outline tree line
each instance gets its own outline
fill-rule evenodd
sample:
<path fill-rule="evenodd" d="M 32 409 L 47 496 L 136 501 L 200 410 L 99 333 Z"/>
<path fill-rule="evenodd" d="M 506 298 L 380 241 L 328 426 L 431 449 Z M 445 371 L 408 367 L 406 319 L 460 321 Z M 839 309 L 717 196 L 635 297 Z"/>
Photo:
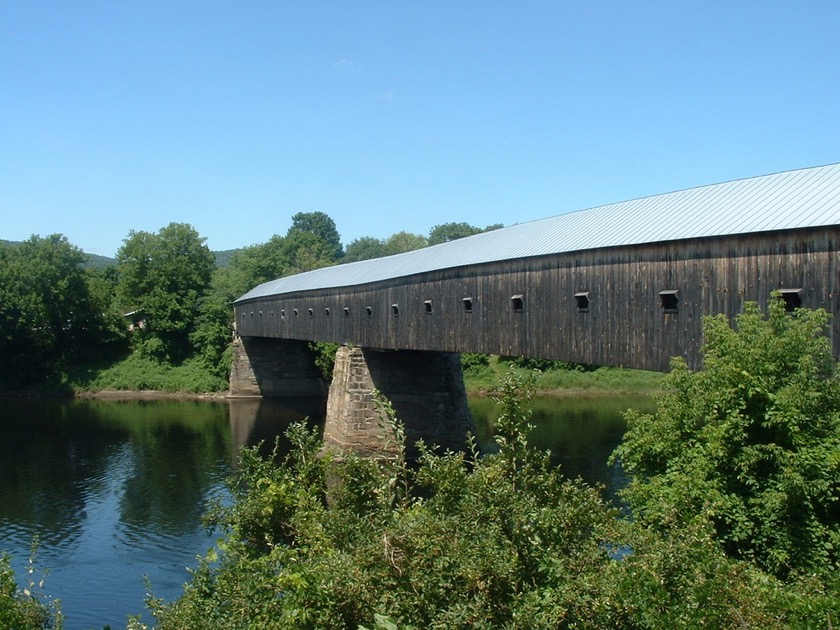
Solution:
<path fill-rule="evenodd" d="M 274 234 L 267 242 L 235 250 L 226 266 L 219 268 L 204 238 L 188 223 L 171 223 L 156 232 L 131 230 L 116 254 L 116 265 L 89 265 L 87 255 L 61 235 L 33 236 L 23 243 L 0 242 L 0 357 L 0 392 L 39 387 L 58 389 L 67 386 L 68 374 L 86 366 L 106 365 L 132 353 L 170 366 L 193 360 L 222 383 L 228 376 L 233 301 L 256 285 L 283 276 L 327 266 L 405 252 L 501 227 L 497 225 L 482 228 L 456 222 L 435 226 L 427 237 L 402 231 L 386 239 L 363 237 L 343 246 L 334 221 L 324 212 L 296 213 L 285 235 Z"/>

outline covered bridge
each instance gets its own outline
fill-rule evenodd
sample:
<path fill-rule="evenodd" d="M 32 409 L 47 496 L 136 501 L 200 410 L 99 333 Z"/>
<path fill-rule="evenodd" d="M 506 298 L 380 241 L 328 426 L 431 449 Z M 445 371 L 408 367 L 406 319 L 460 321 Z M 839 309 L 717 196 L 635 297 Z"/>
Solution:
<path fill-rule="evenodd" d="M 772 290 L 781 290 L 791 306 L 822 307 L 839 314 L 837 252 L 840 233 L 840 163 L 723 183 L 616 203 L 521 224 L 398 255 L 325 268 L 267 282 L 244 294 L 235 304 L 237 329 L 240 336 L 327 341 L 372 348 L 484 353 L 553 359 L 579 363 L 667 370 L 671 356 L 681 355 L 697 366 L 704 314 L 737 314 L 746 300 L 764 303 Z M 836 356 L 840 350 L 840 318 L 835 318 L 831 332 Z"/>

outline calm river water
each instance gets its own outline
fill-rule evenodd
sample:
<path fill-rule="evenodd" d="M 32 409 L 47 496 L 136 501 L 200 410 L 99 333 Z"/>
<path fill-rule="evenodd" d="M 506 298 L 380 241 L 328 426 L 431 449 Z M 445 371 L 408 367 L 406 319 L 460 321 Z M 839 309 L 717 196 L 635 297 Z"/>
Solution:
<path fill-rule="evenodd" d="M 282 434 L 291 422 L 308 416 L 316 419 L 320 412 L 307 401 L 207 401 L 0 400 L 0 551 L 10 554 L 19 582 L 24 586 L 32 541 L 39 540 L 35 567 L 48 570 L 44 589 L 49 596 L 60 600 L 67 630 L 125 628 L 128 615 L 141 615 L 146 623 L 153 621 L 144 608 L 147 577 L 154 595 L 168 601 L 177 598 L 189 576 L 187 569 L 215 543 L 200 523 L 208 500 L 228 497 L 223 483 L 233 470 L 239 448 Z M 651 408 L 649 398 L 584 398 L 536 398 L 532 444 L 550 450 L 566 474 L 606 485 L 610 494 L 621 482 L 621 472 L 607 466 L 605 461 L 625 430 L 621 412 L 629 407 Z M 492 446 L 492 426 L 498 410 L 490 399 L 473 399 L 470 404 L 482 446 Z"/>

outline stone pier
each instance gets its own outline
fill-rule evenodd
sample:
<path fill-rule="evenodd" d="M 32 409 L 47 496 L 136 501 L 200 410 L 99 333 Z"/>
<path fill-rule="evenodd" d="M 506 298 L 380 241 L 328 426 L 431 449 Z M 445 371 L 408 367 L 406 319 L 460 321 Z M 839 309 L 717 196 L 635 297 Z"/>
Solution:
<path fill-rule="evenodd" d="M 328 389 L 328 383 L 315 363 L 315 354 L 310 350 L 308 342 L 304 341 L 257 337 L 244 337 L 236 336 L 233 342 L 233 357 L 231 370 L 229 395 L 233 397 L 260 396 L 271 398 L 296 397 L 326 397 Z"/>
<path fill-rule="evenodd" d="M 459 355 L 455 353 L 445 353 L 414 351 L 384 351 L 342 346 L 337 353 L 333 379 L 329 392 L 324 433 L 325 447 L 340 452 L 354 452 L 365 456 L 386 457 L 393 455 L 397 446 L 379 397 L 389 401 L 397 419 L 405 426 L 408 457 L 415 455 L 414 443 L 421 438 L 427 443 L 444 449 L 461 450 L 465 447 L 467 433 L 475 430 L 468 408 Z"/>

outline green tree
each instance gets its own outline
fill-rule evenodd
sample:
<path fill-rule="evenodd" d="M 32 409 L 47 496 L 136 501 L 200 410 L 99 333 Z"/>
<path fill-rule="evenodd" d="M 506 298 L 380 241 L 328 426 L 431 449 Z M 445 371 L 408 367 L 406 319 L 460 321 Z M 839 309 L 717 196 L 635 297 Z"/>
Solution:
<path fill-rule="evenodd" d="M 483 230 L 464 222 L 457 223 L 452 222 L 434 226 L 429 233 L 428 242 L 429 245 L 434 245 L 474 235 L 482 232 Z"/>
<path fill-rule="evenodd" d="M 33 575 L 29 575 L 30 583 L 27 588 L 21 590 L 18 586 L 8 556 L 0 552 L 0 628 L 4 628 L 19 630 L 60 630 L 64 621 L 59 606 L 56 601 L 48 602 L 41 592 L 40 584 L 35 584 Z"/>
<path fill-rule="evenodd" d="M 292 224 L 287 233 L 287 238 L 299 233 L 307 233 L 316 236 L 322 243 L 323 253 L 328 260 L 337 261 L 343 254 L 340 237 L 333 219 L 323 212 L 310 212 L 308 213 L 297 213 L 292 218 Z"/>
<path fill-rule="evenodd" d="M 190 352 L 189 336 L 196 329 L 199 303 L 209 287 L 215 264 L 213 254 L 195 230 L 187 224 L 173 223 L 155 233 L 131 231 L 117 254 L 120 282 L 120 294 L 124 307 L 129 310 L 141 310 L 146 317 L 147 325 L 140 333 L 144 350 L 158 358 L 176 362 L 182 361 Z"/>
<path fill-rule="evenodd" d="M 84 254 L 60 235 L 54 235 L 44 238 L 34 236 L 15 247 L 0 246 L 0 353 L 4 358 L 0 371 L 0 377 L 7 386 L 26 386 L 59 376 L 68 365 L 96 357 L 108 344 L 119 345 L 126 337 L 112 314 L 111 297 L 99 291 L 95 276 L 87 274 L 83 268 Z"/>
<path fill-rule="evenodd" d="M 355 262 L 365 260 L 378 258 L 386 255 L 385 249 L 383 241 L 374 237 L 360 237 L 347 245 L 342 262 Z"/>
<path fill-rule="evenodd" d="M 393 255 L 424 248 L 429 244 L 424 236 L 402 231 L 393 235 L 386 240 L 384 244 L 385 255 Z"/>
<path fill-rule="evenodd" d="M 450 222 L 433 227 L 429 234 L 428 241 L 428 245 L 434 245 L 446 242 L 501 228 L 503 224 L 494 224 L 482 229 L 464 222 Z"/>
<path fill-rule="evenodd" d="M 712 524 L 716 539 L 731 557 L 745 559 L 779 577 L 816 573 L 827 576 L 840 570 L 840 386 L 829 340 L 823 333 L 829 317 L 824 311 L 799 309 L 794 314 L 786 313 L 783 301 L 776 295 L 770 300 L 766 319 L 754 303 L 748 303 L 732 329 L 724 315 L 705 319 L 704 369 L 691 372 L 682 360 L 676 358 L 656 414 L 627 413 L 628 432 L 614 455 L 633 477 L 624 495 L 640 523 L 664 532 L 685 527 L 699 520 Z"/>

